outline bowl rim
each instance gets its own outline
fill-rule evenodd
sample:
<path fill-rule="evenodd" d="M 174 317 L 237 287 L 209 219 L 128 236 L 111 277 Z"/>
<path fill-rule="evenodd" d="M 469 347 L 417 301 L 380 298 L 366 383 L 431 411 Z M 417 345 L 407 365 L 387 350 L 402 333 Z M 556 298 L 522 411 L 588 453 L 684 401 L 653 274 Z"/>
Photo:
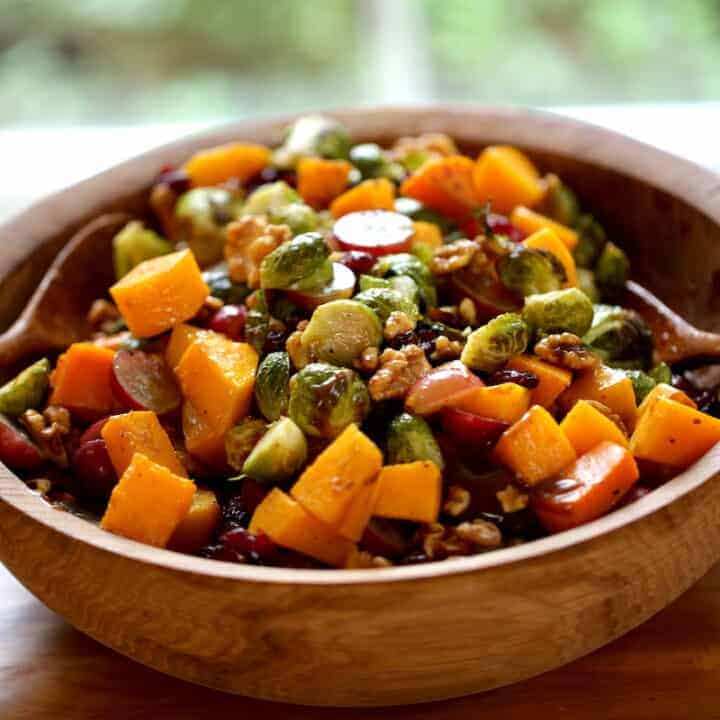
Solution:
<path fill-rule="evenodd" d="M 372 569 L 302 569 L 245 565 L 197 557 L 150 546 L 109 533 L 86 519 L 56 509 L 27 487 L 24 481 L 0 463 L 0 499 L 21 513 L 52 530 L 106 552 L 166 569 L 221 579 L 257 583 L 303 585 L 336 585 L 381 584 L 423 580 L 502 567 L 576 547 L 633 523 L 666 507 L 720 473 L 720 442 L 697 463 L 641 499 L 581 527 L 527 543 L 482 554 L 414 565 Z M 493 136 L 500 141 L 514 130 L 513 143 L 538 151 L 568 156 L 632 177 L 682 200 L 720 225 L 720 209 L 712 203 L 720 192 L 720 177 L 708 169 L 612 131 L 547 111 L 456 104 L 448 105 L 368 107 L 318 111 L 346 122 L 350 127 L 391 121 L 398 125 L 412 117 L 416 125 L 424 119 L 434 127 L 474 121 L 486 126 L 487 143 Z M 147 151 L 36 202 L 0 226 L 0 236 L 19 233 L 24 221 L 47 205 L 55 205 L 68 193 L 81 191 L 93 186 L 110 186 L 116 172 L 137 168 L 144 170 L 157 160 L 232 137 L 242 140 L 242 132 L 277 131 L 301 113 L 281 117 L 275 116 L 214 127 Z"/>

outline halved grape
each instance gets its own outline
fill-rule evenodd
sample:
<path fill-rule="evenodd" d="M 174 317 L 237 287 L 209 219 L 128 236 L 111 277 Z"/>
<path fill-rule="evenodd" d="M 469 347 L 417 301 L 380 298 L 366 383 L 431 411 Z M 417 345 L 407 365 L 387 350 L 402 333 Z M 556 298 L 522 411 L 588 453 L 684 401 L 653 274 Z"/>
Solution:
<path fill-rule="evenodd" d="M 355 288 L 356 276 L 346 265 L 335 262 L 333 266 L 333 274 L 331 282 L 326 286 L 316 291 L 308 292 L 288 291 L 287 296 L 294 304 L 306 310 L 312 310 L 323 304 L 333 300 L 346 299 L 351 297 Z"/>
<path fill-rule="evenodd" d="M 232 340 L 236 341 L 244 339 L 245 318 L 246 320 L 247 310 L 244 305 L 226 304 L 217 311 L 210 319 L 207 325 L 208 329 L 224 334 Z"/>
<path fill-rule="evenodd" d="M 132 409 L 155 411 L 159 416 L 175 410 L 180 406 L 181 395 L 175 380 L 162 357 L 141 351 L 119 350 L 113 358 L 111 381 L 114 395 L 124 405 Z"/>
<path fill-rule="evenodd" d="M 0 415 L 0 460 L 12 470 L 33 470 L 43 464 L 44 460 L 40 451 L 25 432 L 4 415 Z"/>
<path fill-rule="evenodd" d="M 334 224 L 333 233 L 340 247 L 345 250 L 355 250 L 369 253 L 377 257 L 388 254 L 409 252 L 414 230 L 412 222 L 408 217 L 399 213 L 381 210 L 370 210 L 350 213 L 342 217 Z"/>
<path fill-rule="evenodd" d="M 406 409 L 413 414 L 424 416 L 432 414 L 460 399 L 463 395 L 482 385 L 482 380 L 471 372 L 461 361 L 452 361 L 436 367 L 414 384 L 406 396 L 405 403 Z"/>
<path fill-rule="evenodd" d="M 443 429 L 458 443 L 467 447 L 471 447 L 478 452 L 487 449 L 495 444 L 503 432 L 509 427 L 507 423 L 473 414 L 456 408 L 447 407 L 442 410 L 442 421 Z"/>
<path fill-rule="evenodd" d="M 75 477 L 79 480 L 86 495 L 94 499 L 107 499 L 117 482 L 117 476 L 108 453 L 105 441 L 101 439 L 94 439 L 82 443 L 73 454 L 71 463 Z"/>

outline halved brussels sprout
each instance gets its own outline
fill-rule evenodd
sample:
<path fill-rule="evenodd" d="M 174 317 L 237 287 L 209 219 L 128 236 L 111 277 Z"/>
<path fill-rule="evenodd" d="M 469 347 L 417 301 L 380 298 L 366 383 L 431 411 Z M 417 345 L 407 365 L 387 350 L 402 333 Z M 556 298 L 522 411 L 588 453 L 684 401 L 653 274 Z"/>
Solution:
<path fill-rule="evenodd" d="M 418 286 L 412 278 L 406 275 L 386 278 L 381 278 L 370 275 L 361 275 L 358 281 L 359 288 L 361 292 L 375 288 L 388 288 L 397 291 L 416 306 L 420 300 Z"/>
<path fill-rule="evenodd" d="M 304 367 L 291 379 L 290 388 L 289 416 L 307 435 L 329 439 L 336 437 L 351 423 L 360 423 L 366 417 L 370 407 L 370 399 L 366 386 L 357 374 L 352 370 L 323 363 L 313 363 Z"/>
<path fill-rule="evenodd" d="M 19 416 L 27 410 L 40 407 L 49 384 L 50 370 L 50 364 L 48 359 L 44 358 L 26 368 L 11 380 L 0 387 L 0 413 L 9 416 Z"/>
<path fill-rule="evenodd" d="M 266 425 L 263 421 L 256 418 L 245 418 L 227 432 L 225 436 L 225 447 L 228 464 L 235 470 L 241 471 L 248 456 L 266 432 Z"/>
<path fill-rule="evenodd" d="M 612 242 L 607 242 L 597 262 L 595 269 L 595 276 L 597 284 L 604 298 L 612 300 L 621 295 L 625 287 L 630 271 L 630 262 L 624 251 Z"/>
<path fill-rule="evenodd" d="M 288 129 L 284 142 L 273 154 L 273 163 L 279 168 L 293 168 L 302 157 L 316 156 L 334 159 L 348 159 L 350 147 L 350 140 L 346 128 L 338 121 L 330 117 L 319 115 L 308 115 L 300 118 Z"/>
<path fill-rule="evenodd" d="M 382 340 L 382 324 L 376 312 L 363 303 L 352 300 L 336 300 L 323 304 L 316 308 L 301 338 L 302 345 L 312 359 L 349 367 L 367 347 L 378 347 Z"/>
<path fill-rule="evenodd" d="M 595 281 L 594 271 L 585 268 L 577 268 L 578 288 L 583 291 L 594 304 L 600 302 L 600 293 Z"/>
<path fill-rule="evenodd" d="M 591 214 L 584 214 L 577 220 L 576 229 L 578 236 L 578 243 L 573 252 L 576 263 L 579 268 L 592 268 L 597 261 L 607 242 L 607 237 L 604 229 L 595 219 Z"/>
<path fill-rule="evenodd" d="M 315 211 L 305 203 L 297 202 L 275 208 L 270 208 L 267 213 L 269 222 L 276 224 L 284 224 L 289 227 L 293 236 L 314 231 L 318 228 L 318 217 Z"/>
<path fill-rule="evenodd" d="M 430 460 L 441 470 L 445 468 L 442 453 L 429 425 L 423 418 L 406 413 L 402 413 L 392 420 L 388 428 L 387 441 L 387 464 L 396 464 Z"/>
<path fill-rule="evenodd" d="M 289 400 L 289 383 L 291 372 L 291 365 L 289 355 L 285 352 L 272 352 L 263 359 L 258 368 L 255 379 L 255 395 L 257 406 L 264 417 L 270 421 L 276 420 L 287 412 Z"/>
<path fill-rule="evenodd" d="M 564 225 L 571 227 L 575 225 L 579 215 L 579 203 L 575 193 L 554 174 L 548 174 L 544 179 L 546 191 L 541 204 L 538 209 L 542 214 L 550 217 Z"/>
<path fill-rule="evenodd" d="M 144 261 L 162 255 L 170 253 L 173 248 L 172 244 L 152 230 L 145 227 L 140 221 L 130 221 L 113 239 L 113 261 L 116 278 L 121 279 L 137 265 Z"/>
<path fill-rule="evenodd" d="M 632 383 L 636 403 L 638 406 L 658 383 L 648 374 L 641 370 L 634 369 L 624 371 Z"/>
<path fill-rule="evenodd" d="M 416 304 L 399 292 L 391 288 L 374 287 L 363 291 L 354 296 L 353 300 L 362 303 L 375 311 L 383 325 L 387 320 L 390 314 L 395 311 L 402 312 L 413 320 L 417 320 L 420 315 Z"/>
<path fill-rule="evenodd" d="M 202 273 L 203 279 L 209 287 L 211 296 L 216 297 L 222 300 L 227 304 L 242 304 L 251 291 L 245 283 L 234 283 L 230 277 L 228 268 L 226 262 L 221 262 L 209 268 Z"/>
<path fill-rule="evenodd" d="M 607 365 L 632 369 L 647 369 L 651 365 L 654 347 L 654 339 L 651 331 L 640 315 L 635 311 L 617 306 L 603 305 L 595 305 L 592 325 L 584 335 L 583 341 L 600 356 Z"/>
<path fill-rule="evenodd" d="M 497 269 L 500 279 L 504 286 L 524 297 L 535 294 L 544 293 L 560 289 L 567 278 L 564 269 L 555 256 L 549 252 L 515 244 L 510 251 L 498 260 Z"/>
<path fill-rule="evenodd" d="M 245 339 L 258 353 L 262 352 L 269 331 L 270 315 L 266 295 L 264 290 L 259 290 L 254 293 L 252 307 L 249 307 L 246 317 L 245 324 Z"/>
<path fill-rule="evenodd" d="M 278 289 L 307 290 L 327 284 L 332 278 L 332 264 L 329 259 L 330 251 L 322 236 L 318 233 L 305 233 L 279 246 L 264 258 L 260 267 L 260 284 L 263 289 Z"/>
<path fill-rule="evenodd" d="M 292 478 L 303 466 L 307 459 L 307 441 L 301 429 L 287 416 L 273 423 L 255 446 L 245 461 L 242 470 L 247 476 L 264 483 L 278 483 Z"/>
<path fill-rule="evenodd" d="M 363 179 L 370 178 L 386 178 L 399 183 L 405 177 L 405 170 L 401 164 L 391 161 L 383 149 L 375 143 L 362 143 L 351 148 L 349 156 L 350 161 L 360 172 Z"/>
<path fill-rule="evenodd" d="M 268 211 L 293 203 L 299 203 L 303 201 L 298 193 L 284 181 L 279 181 L 266 184 L 260 186 L 249 195 L 243 207 L 243 214 L 259 215 L 268 213 Z"/>
<path fill-rule="evenodd" d="M 557 333 L 569 332 L 582 337 L 590 327 L 593 321 L 593 304 L 585 293 L 576 288 L 570 288 L 541 294 L 535 294 L 525 298 L 525 302 L 522 314 L 530 329 L 532 334 L 537 338 Z"/>
<path fill-rule="evenodd" d="M 412 279 L 416 284 L 420 298 L 426 308 L 435 306 L 437 302 L 437 297 L 433 276 L 427 265 L 414 255 L 407 253 L 399 253 L 381 256 L 371 270 L 373 276 L 384 278 L 389 277 L 399 277 L 406 276 Z"/>
<path fill-rule="evenodd" d="M 492 319 L 485 325 L 473 331 L 468 337 L 461 355 L 461 361 L 468 367 L 474 370 L 492 371 L 500 367 L 512 357 L 525 351 L 528 343 L 529 334 L 527 324 L 521 316 L 515 313 L 504 313 Z"/>

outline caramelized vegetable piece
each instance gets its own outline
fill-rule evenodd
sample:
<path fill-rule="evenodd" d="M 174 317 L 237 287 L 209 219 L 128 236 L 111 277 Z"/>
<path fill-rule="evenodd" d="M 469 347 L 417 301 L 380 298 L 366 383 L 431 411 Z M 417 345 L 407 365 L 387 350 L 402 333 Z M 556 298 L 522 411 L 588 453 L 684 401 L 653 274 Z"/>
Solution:
<path fill-rule="evenodd" d="M 111 384 L 112 363 L 114 355 L 113 350 L 88 343 L 74 343 L 58 359 L 56 367 L 50 378 L 52 389 L 48 404 L 64 406 L 82 419 L 95 419 L 101 415 L 109 413 L 117 407 Z"/>
<path fill-rule="evenodd" d="M 558 403 L 563 410 L 568 411 L 581 399 L 596 401 L 606 405 L 611 411 L 619 416 L 629 431 L 635 427 L 636 408 L 635 395 L 631 381 L 623 371 L 614 369 L 602 365 L 580 375 L 572 384 L 558 399 Z"/>
<path fill-rule="evenodd" d="M 304 157 L 297 163 L 297 188 L 300 195 L 307 204 L 316 209 L 324 209 L 337 197 L 344 191 L 347 186 L 352 165 L 344 160 L 330 160 L 313 157 Z"/>
<path fill-rule="evenodd" d="M 326 525 L 316 519 L 297 502 L 278 488 L 274 488 L 262 501 L 253 514 L 249 529 L 252 534 L 264 533 L 276 544 L 302 553 L 332 566 L 341 567 L 354 546 L 352 542 L 342 537 Z"/>
<path fill-rule="evenodd" d="M 648 394 L 639 406 L 637 413 L 637 421 L 639 422 L 645 413 L 659 398 L 663 398 L 677 402 L 692 408 L 697 408 L 696 404 L 685 392 L 666 383 L 658 383 Z"/>
<path fill-rule="evenodd" d="M 590 403 L 584 400 L 579 400 L 562 421 L 560 425 L 573 446 L 578 456 L 582 455 L 590 450 L 603 441 L 613 442 L 623 447 L 629 447 L 629 440 L 617 424 Z"/>
<path fill-rule="evenodd" d="M 531 496 L 532 506 L 541 523 L 549 532 L 558 532 L 585 524 L 600 517 L 609 511 L 635 483 L 639 476 L 638 468 L 630 452 L 624 446 L 611 442 L 603 442 L 581 456 L 561 477 L 546 482 L 535 488 Z"/>
<path fill-rule="evenodd" d="M 559 473 L 576 459 L 576 454 L 569 440 L 552 416 L 543 408 L 536 405 L 502 435 L 496 446 L 494 453 L 497 460 L 512 470 L 523 483 L 533 486 Z"/>
<path fill-rule="evenodd" d="M 329 526 L 339 528 L 356 498 L 364 486 L 372 482 L 379 471 L 382 463 L 382 453 L 355 425 L 349 425 L 315 460 L 303 473 L 291 489 L 291 495 L 309 512 Z"/>
<path fill-rule="evenodd" d="M 389 180 L 384 178 L 366 180 L 337 197 L 330 206 L 330 211 L 334 217 L 338 218 L 353 212 L 372 210 L 385 210 L 390 211 L 394 210 L 395 191 L 393 183 Z"/>
<path fill-rule="evenodd" d="M 570 386 L 573 374 L 569 371 L 528 355 L 519 355 L 507 361 L 506 368 L 530 373 L 538 378 L 538 384 L 531 392 L 530 403 L 540 405 L 546 408 L 551 407 L 559 395 Z"/>
<path fill-rule="evenodd" d="M 371 517 L 374 513 L 380 485 L 375 478 L 372 482 L 363 486 L 354 499 L 350 507 L 343 518 L 338 530 L 341 536 L 354 542 L 358 542 L 362 537 L 366 527 Z"/>
<path fill-rule="evenodd" d="M 401 187 L 401 195 L 413 198 L 459 222 L 466 220 L 471 216 L 473 210 L 479 206 L 473 182 L 474 163 L 468 157 L 454 155 L 429 161 L 404 181 Z"/>
<path fill-rule="evenodd" d="M 476 162 L 473 174 L 474 185 L 479 202 L 484 203 L 490 201 L 494 211 L 507 214 L 518 205 L 533 206 L 542 198 L 543 188 L 538 171 L 529 159 L 517 149 L 509 146 L 489 146 L 481 153 Z"/>
<path fill-rule="evenodd" d="M 564 287 L 578 287 L 578 281 L 577 270 L 575 261 L 567 245 L 563 242 L 555 231 L 548 226 L 537 231 L 524 240 L 523 244 L 528 247 L 542 250 L 546 250 L 553 254 L 564 268 L 567 279 Z"/>
<path fill-rule="evenodd" d="M 350 251 L 355 250 L 367 252 L 377 257 L 390 254 L 405 252 L 410 249 L 410 245 L 414 230 L 412 221 L 404 215 L 386 210 L 368 210 L 360 212 L 353 212 L 343 216 L 334 224 L 333 231 L 336 240 L 342 249 Z"/>
<path fill-rule="evenodd" d="M 511 222 L 518 228 L 528 236 L 544 228 L 548 228 L 554 231 L 567 247 L 571 251 L 575 248 L 579 240 L 578 234 L 573 230 L 541 214 L 535 212 L 523 206 L 519 206 L 514 209 L 510 217 Z"/>
<path fill-rule="evenodd" d="M 197 487 L 192 481 L 174 474 L 165 467 L 154 463 L 141 453 L 136 453 L 114 489 L 101 523 L 102 529 L 157 547 L 164 547 L 189 510 Z"/>
<path fill-rule="evenodd" d="M 221 509 L 216 497 L 215 492 L 209 489 L 198 488 L 194 494 L 190 508 L 173 533 L 168 543 L 168 548 L 179 552 L 190 553 L 195 553 L 209 543 L 221 517 Z"/>
<path fill-rule="evenodd" d="M 235 178 L 244 183 L 257 174 L 268 165 L 270 158 L 270 150 L 266 146 L 254 144 L 232 143 L 201 151 L 192 156 L 185 166 L 185 170 L 189 176 L 193 185 L 197 187 L 216 185 Z"/>
<path fill-rule="evenodd" d="M 490 386 L 478 387 L 454 402 L 452 407 L 477 415 L 497 420 L 511 424 L 515 422 L 529 409 L 532 395 L 530 390 L 517 384 L 511 382 Z"/>
<path fill-rule="evenodd" d="M 170 338 L 165 350 L 165 359 L 168 367 L 173 370 L 175 369 L 185 351 L 195 340 L 203 336 L 206 331 L 194 326 L 183 323 L 181 323 L 174 327 L 170 335 Z"/>
<path fill-rule="evenodd" d="M 453 405 L 474 389 L 483 385 L 482 380 L 474 374 L 460 361 L 452 361 L 436 367 L 414 384 L 406 396 L 405 405 L 407 410 L 414 414 L 424 416 L 431 415 L 444 407 Z"/>
<path fill-rule="evenodd" d="M 437 522 L 440 508 L 442 480 L 440 471 L 432 461 L 420 461 L 411 463 L 385 466 L 381 471 L 378 479 L 379 487 L 374 514 L 381 517 L 428 523 Z"/>
<path fill-rule="evenodd" d="M 112 462 L 119 476 L 123 474 L 136 453 L 141 453 L 150 460 L 169 469 L 173 474 L 185 477 L 187 473 L 177 456 L 170 439 L 160 423 L 155 413 L 150 411 L 133 411 L 126 414 L 111 416 L 102 427 L 101 435 L 105 442 Z"/>
<path fill-rule="evenodd" d="M 134 337 L 145 338 L 159 334 L 194 316 L 203 304 L 210 291 L 203 279 L 195 258 L 189 249 L 173 253 L 142 262 L 110 288 L 110 292 Z"/>
<path fill-rule="evenodd" d="M 691 407 L 659 396 L 644 412 L 631 438 L 630 445 L 633 454 L 636 458 L 684 469 L 693 463 L 720 441 L 720 420 Z"/>

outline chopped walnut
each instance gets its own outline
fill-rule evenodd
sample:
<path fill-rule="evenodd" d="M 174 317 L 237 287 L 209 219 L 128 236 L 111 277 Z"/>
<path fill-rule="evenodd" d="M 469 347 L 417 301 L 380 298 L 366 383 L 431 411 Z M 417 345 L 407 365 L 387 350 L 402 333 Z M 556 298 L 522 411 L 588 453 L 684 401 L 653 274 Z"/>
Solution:
<path fill-rule="evenodd" d="M 528 506 L 529 500 L 529 495 L 520 491 L 513 484 L 508 484 L 505 489 L 496 493 L 496 496 L 502 507 L 504 513 L 510 513 L 519 511 L 524 509 Z"/>
<path fill-rule="evenodd" d="M 224 304 L 222 300 L 209 294 L 192 320 L 198 323 L 204 325 Z"/>
<path fill-rule="evenodd" d="M 306 347 L 303 346 L 301 340 L 303 332 L 300 328 L 289 335 L 285 343 L 285 348 L 294 367 L 298 370 L 306 366 L 311 361 Z"/>
<path fill-rule="evenodd" d="M 363 373 L 369 374 L 374 372 L 378 368 L 379 362 L 378 347 L 367 347 L 353 363 L 354 367 Z"/>
<path fill-rule="evenodd" d="M 461 515 L 467 510 L 470 505 L 471 499 L 471 494 L 467 489 L 457 485 L 451 485 L 448 489 L 447 497 L 443 505 L 443 512 L 453 517 L 457 517 Z"/>
<path fill-rule="evenodd" d="M 386 567 L 391 567 L 392 563 L 383 556 L 375 556 L 368 552 L 357 550 L 350 553 L 345 564 L 345 569 L 370 569 Z"/>
<path fill-rule="evenodd" d="M 612 411 L 613 410 L 603 403 L 593 400 L 585 400 L 585 402 L 591 405 L 600 412 L 610 419 L 626 436 L 629 435 L 628 429 L 620 416 Z"/>
<path fill-rule="evenodd" d="M 47 495 L 51 491 L 52 487 L 52 481 L 48 478 L 35 478 L 28 481 L 28 485 L 36 492 L 42 495 Z"/>
<path fill-rule="evenodd" d="M 69 434 L 71 427 L 71 420 L 69 411 L 63 407 L 53 406 L 48 406 L 42 414 L 32 409 L 25 411 L 19 418 L 20 423 L 26 428 L 45 456 L 52 462 L 61 467 L 68 467 L 68 462 L 67 452 L 64 443 L 64 438 Z"/>
<path fill-rule="evenodd" d="M 96 299 L 92 304 L 87 316 L 87 323 L 94 332 L 111 333 L 117 329 L 118 322 L 121 317 L 119 312 L 113 303 L 104 299 Z"/>
<path fill-rule="evenodd" d="M 406 136 L 398 138 L 392 148 L 391 155 L 398 160 L 414 154 L 427 154 L 427 159 L 431 159 L 458 154 L 458 150 L 453 139 L 443 133 L 427 133 L 417 136 Z"/>
<path fill-rule="evenodd" d="M 389 341 L 401 334 L 414 329 L 417 323 L 410 318 L 407 314 L 401 311 L 392 311 L 385 322 L 384 333 L 385 339 Z"/>
<path fill-rule="evenodd" d="M 458 306 L 458 310 L 460 317 L 467 325 L 474 326 L 477 321 L 477 312 L 475 304 L 470 298 L 463 298 Z"/>
<path fill-rule="evenodd" d="M 479 249 L 479 244 L 473 240 L 461 239 L 437 248 L 434 253 L 430 266 L 433 273 L 440 275 L 449 274 L 465 267 L 469 265 L 475 254 Z"/>
<path fill-rule="evenodd" d="M 463 348 L 463 343 L 458 340 L 449 340 L 445 335 L 441 335 L 436 338 L 433 352 L 430 356 L 431 360 L 438 361 L 451 360 L 459 357 Z"/>
<path fill-rule="evenodd" d="M 431 559 L 443 559 L 453 556 L 465 555 L 469 554 L 471 550 L 469 544 L 458 535 L 455 528 L 451 527 L 446 527 L 439 523 L 434 523 L 421 527 L 419 531 L 419 535 L 423 552 Z"/>
<path fill-rule="evenodd" d="M 259 288 L 259 268 L 264 257 L 281 245 L 291 239 L 291 231 L 287 225 L 278 225 L 270 224 L 264 217 L 247 215 L 227 225 L 227 242 L 225 248 L 225 255 L 232 280 L 236 282 L 246 282 L 250 288 Z"/>
<path fill-rule="evenodd" d="M 379 359 L 380 367 L 370 379 L 368 385 L 371 397 L 375 402 L 391 398 L 400 398 L 405 396 L 413 384 L 431 370 L 431 366 L 427 359 L 423 350 L 418 345 L 411 344 L 403 346 L 399 351 L 389 348 L 384 350 Z"/>
<path fill-rule="evenodd" d="M 534 348 L 535 355 L 550 363 L 572 370 L 582 370 L 597 367 L 600 362 L 599 357 L 584 345 L 577 335 L 567 332 L 551 335 L 538 342 Z"/>
<path fill-rule="evenodd" d="M 164 236 L 171 240 L 175 240 L 179 235 L 179 228 L 182 222 L 175 214 L 175 207 L 178 196 L 169 184 L 163 182 L 154 185 L 151 191 L 149 201 L 152 209 L 160 222 Z"/>
<path fill-rule="evenodd" d="M 470 522 L 466 522 L 461 524 L 456 528 L 456 532 L 459 537 L 477 547 L 484 548 L 496 548 L 500 546 L 502 542 L 502 536 L 500 531 L 496 525 L 485 520 L 477 518 Z"/>

